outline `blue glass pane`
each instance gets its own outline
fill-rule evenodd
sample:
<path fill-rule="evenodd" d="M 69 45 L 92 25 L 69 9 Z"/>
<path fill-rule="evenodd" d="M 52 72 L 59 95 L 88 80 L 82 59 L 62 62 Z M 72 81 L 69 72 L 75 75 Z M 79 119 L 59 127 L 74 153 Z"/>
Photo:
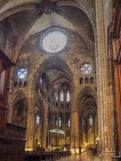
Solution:
<path fill-rule="evenodd" d="M 23 68 L 20 68 L 17 72 L 17 77 L 21 79 L 24 79 L 26 77 L 28 72 L 27 73 L 27 69 Z"/>
<path fill-rule="evenodd" d="M 57 31 L 54 31 L 47 33 L 43 39 L 42 40 L 42 46 L 45 51 L 51 53 L 55 53 L 60 51 L 66 46 L 67 42 L 67 38 L 65 34 L 63 33 L 65 32 Z"/>

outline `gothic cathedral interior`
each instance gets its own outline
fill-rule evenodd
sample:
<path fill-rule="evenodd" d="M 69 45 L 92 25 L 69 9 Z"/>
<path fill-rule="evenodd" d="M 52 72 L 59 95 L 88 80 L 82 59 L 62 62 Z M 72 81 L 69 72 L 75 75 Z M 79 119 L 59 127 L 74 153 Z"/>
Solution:
<path fill-rule="evenodd" d="M 0 161 L 40 161 L 49 160 L 54 161 L 66 157 L 70 157 L 73 155 L 81 157 L 85 153 L 87 158 L 91 155 L 102 161 L 117 161 L 121 160 L 121 0 L 0 0 Z M 99 161 L 94 158 L 90 161 Z M 81 161 L 84 161 L 82 157 Z M 73 161 L 77 161 L 75 158 Z"/>

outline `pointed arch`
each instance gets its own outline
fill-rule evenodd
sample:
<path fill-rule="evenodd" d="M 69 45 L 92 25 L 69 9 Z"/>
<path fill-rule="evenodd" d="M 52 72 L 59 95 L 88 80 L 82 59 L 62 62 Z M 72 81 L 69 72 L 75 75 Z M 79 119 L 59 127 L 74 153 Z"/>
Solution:
<path fill-rule="evenodd" d="M 90 108 L 91 107 L 95 110 L 97 107 L 96 98 L 96 94 L 93 89 L 92 89 L 89 87 L 85 87 L 79 94 L 79 95 L 77 99 L 77 106 L 78 106 L 80 110 L 85 107 Z"/>
<path fill-rule="evenodd" d="M 21 90 L 20 90 L 16 92 L 15 92 L 11 99 L 11 104 L 13 105 L 16 101 L 17 100 L 25 98 L 27 102 L 28 105 L 28 99 L 25 93 Z"/>
<path fill-rule="evenodd" d="M 27 99 L 25 95 L 22 91 L 20 91 L 16 93 L 13 98 L 12 103 L 12 123 L 16 124 L 17 125 L 26 127 L 27 125 L 27 119 L 28 107 L 28 103 Z"/>
<path fill-rule="evenodd" d="M 66 78 L 68 78 L 69 83 L 70 81 L 70 85 L 72 84 L 73 80 L 73 75 L 71 70 L 67 64 L 63 60 L 56 56 L 53 56 L 49 58 L 44 61 L 39 67 L 36 71 L 34 76 L 33 77 L 32 85 L 34 89 L 36 86 L 37 80 L 40 78 L 41 74 L 45 72 L 46 70 L 50 69 L 50 68 L 59 70 L 60 72 L 64 73 L 64 78 L 66 74 Z M 53 82 L 54 84 L 54 79 Z M 37 74 L 38 72 L 38 76 Z"/>

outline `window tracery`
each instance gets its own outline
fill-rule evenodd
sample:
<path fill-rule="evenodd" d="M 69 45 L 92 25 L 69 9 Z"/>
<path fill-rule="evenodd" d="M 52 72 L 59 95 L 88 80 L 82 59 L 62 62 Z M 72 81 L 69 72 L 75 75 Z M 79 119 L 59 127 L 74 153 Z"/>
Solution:
<path fill-rule="evenodd" d="M 85 80 L 85 84 L 89 83 L 89 80 L 86 76 Z"/>
<path fill-rule="evenodd" d="M 60 101 L 63 102 L 64 100 L 64 91 L 62 90 L 60 94 Z"/>
<path fill-rule="evenodd" d="M 27 69 L 23 68 L 19 68 L 21 69 L 18 69 L 17 73 L 17 77 L 21 79 L 23 79 L 27 76 L 28 72 Z"/>
<path fill-rule="evenodd" d="M 90 79 L 90 83 L 94 84 L 92 83 L 94 83 L 94 78 L 92 76 Z"/>
<path fill-rule="evenodd" d="M 36 116 L 36 124 L 39 125 L 40 123 L 40 113 L 37 113 Z"/>
<path fill-rule="evenodd" d="M 62 120 L 60 116 L 59 118 L 59 127 L 63 126 L 62 125 Z"/>
<path fill-rule="evenodd" d="M 90 114 L 89 119 L 89 125 L 93 125 L 93 118 Z"/>
<path fill-rule="evenodd" d="M 68 118 L 68 123 L 67 124 L 69 128 L 71 125 L 71 121 L 69 116 Z"/>
<path fill-rule="evenodd" d="M 49 53 L 56 53 L 64 49 L 67 43 L 67 37 L 65 33 L 63 31 L 55 30 L 56 31 L 51 31 L 45 34 L 44 35 L 42 39 L 42 46 L 45 51 Z"/>
<path fill-rule="evenodd" d="M 81 77 L 79 81 L 80 84 L 84 83 L 83 82 L 83 78 Z"/>
<path fill-rule="evenodd" d="M 43 81 L 42 76 L 40 76 L 40 84 L 42 87 Z"/>
<path fill-rule="evenodd" d="M 85 63 L 81 65 L 80 69 L 83 74 L 90 74 L 92 71 L 92 67 L 90 63 Z"/>
<path fill-rule="evenodd" d="M 68 89 L 66 94 L 67 98 L 66 101 L 69 102 L 70 102 L 70 91 Z"/>
<path fill-rule="evenodd" d="M 58 101 L 59 99 L 59 95 L 57 91 L 55 94 L 55 100 Z"/>
<path fill-rule="evenodd" d="M 82 120 L 82 124 L 84 127 L 85 122 L 83 118 Z"/>

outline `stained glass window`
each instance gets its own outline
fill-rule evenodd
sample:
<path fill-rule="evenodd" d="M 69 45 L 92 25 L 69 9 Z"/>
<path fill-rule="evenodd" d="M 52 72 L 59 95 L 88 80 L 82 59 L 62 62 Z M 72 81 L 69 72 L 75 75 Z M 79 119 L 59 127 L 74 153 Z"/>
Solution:
<path fill-rule="evenodd" d="M 38 124 L 39 126 L 40 122 L 40 114 L 39 112 L 36 116 L 36 124 Z"/>
<path fill-rule="evenodd" d="M 59 119 L 59 127 L 61 127 L 61 116 Z"/>
<path fill-rule="evenodd" d="M 82 119 L 82 123 L 84 127 L 84 119 Z"/>
<path fill-rule="evenodd" d="M 55 53 L 61 51 L 66 46 L 67 42 L 67 38 L 64 32 L 60 31 L 52 31 L 48 33 L 43 37 L 42 42 L 42 46 L 45 51 L 51 53 Z"/>
<path fill-rule="evenodd" d="M 86 63 L 82 64 L 80 69 L 83 74 L 90 74 L 92 71 L 92 67 L 90 63 Z"/>
<path fill-rule="evenodd" d="M 89 119 L 89 125 L 93 125 L 93 118 L 90 114 Z"/>
<path fill-rule="evenodd" d="M 70 116 L 68 119 L 68 127 L 70 127 L 71 123 Z"/>
<path fill-rule="evenodd" d="M 70 100 L 70 92 L 71 91 L 67 90 L 67 102 L 71 101 Z"/>
<path fill-rule="evenodd" d="M 58 120 L 56 118 L 56 128 L 58 125 Z"/>
<path fill-rule="evenodd" d="M 44 84 L 43 83 L 43 80 L 41 75 L 40 80 L 40 85 Z"/>
<path fill-rule="evenodd" d="M 38 107 L 35 107 L 35 114 L 38 110 Z"/>
<path fill-rule="evenodd" d="M 64 91 L 62 90 L 60 94 L 60 101 L 64 101 Z"/>
<path fill-rule="evenodd" d="M 55 93 L 55 100 L 58 101 L 59 95 L 58 93 Z"/>
<path fill-rule="evenodd" d="M 28 72 L 27 73 L 27 69 L 23 68 L 20 68 L 17 72 L 17 77 L 21 79 L 24 79 L 26 77 Z"/>

